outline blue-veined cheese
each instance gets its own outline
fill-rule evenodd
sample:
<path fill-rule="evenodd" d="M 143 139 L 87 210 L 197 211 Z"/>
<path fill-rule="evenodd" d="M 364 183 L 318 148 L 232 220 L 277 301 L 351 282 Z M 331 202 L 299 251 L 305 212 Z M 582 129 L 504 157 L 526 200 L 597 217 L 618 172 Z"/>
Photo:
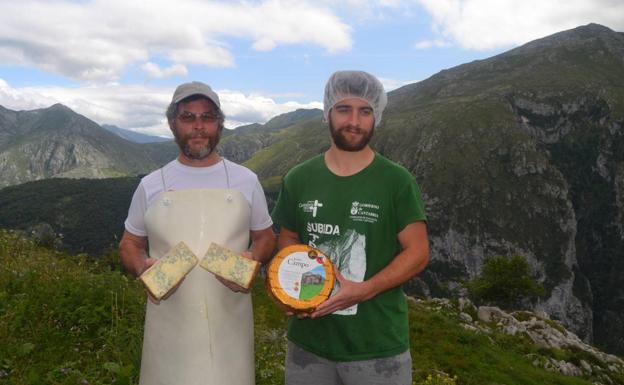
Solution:
<path fill-rule="evenodd" d="M 222 278 L 235 283 L 242 287 L 249 289 L 260 267 L 259 262 L 243 256 L 213 242 L 209 247 L 204 257 L 200 262 L 201 267 Z"/>
<path fill-rule="evenodd" d="M 153 297 L 160 300 L 184 278 L 193 268 L 197 264 L 198 260 L 194 253 L 188 247 L 184 242 L 180 242 L 139 277 Z"/>

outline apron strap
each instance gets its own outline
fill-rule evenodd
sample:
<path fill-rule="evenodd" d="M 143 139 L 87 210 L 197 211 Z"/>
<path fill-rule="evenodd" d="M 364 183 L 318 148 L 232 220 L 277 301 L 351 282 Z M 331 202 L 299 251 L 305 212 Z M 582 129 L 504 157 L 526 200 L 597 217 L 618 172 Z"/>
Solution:
<path fill-rule="evenodd" d="M 161 167 L 160 171 L 163 187 L 163 192 L 167 192 L 166 187 L 164 175 L 164 170 L 163 172 L 164 167 Z"/>
<path fill-rule="evenodd" d="M 222 158 L 223 165 L 226 177 L 226 180 L 227 188 L 230 189 L 230 182 L 228 170 L 226 165 L 225 158 Z"/>

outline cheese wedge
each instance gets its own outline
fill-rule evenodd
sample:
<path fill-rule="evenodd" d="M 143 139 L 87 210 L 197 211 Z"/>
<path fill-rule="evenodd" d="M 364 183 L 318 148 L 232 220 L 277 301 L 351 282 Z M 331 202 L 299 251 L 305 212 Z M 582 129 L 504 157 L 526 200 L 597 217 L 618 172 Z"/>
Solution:
<path fill-rule="evenodd" d="M 195 255 L 184 242 L 180 242 L 173 248 L 155 264 L 145 271 L 139 278 L 143 283 L 152 296 L 159 300 L 161 299 L 183 279 L 192 269 L 197 264 L 198 259 Z"/>
<path fill-rule="evenodd" d="M 334 285 L 335 277 L 332 264 L 329 258 L 318 250 L 306 245 L 300 244 L 286 247 L 278 252 L 269 265 L 266 283 L 268 292 L 283 309 L 296 313 L 309 313 L 328 298 Z"/>
<path fill-rule="evenodd" d="M 260 262 L 247 258 L 213 242 L 209 247 L 204 257 L 200 262 L 201 267 L 218 276 L 227 280 L 235 283 L 242 287 L 249 289 L 260 267 Z"/>

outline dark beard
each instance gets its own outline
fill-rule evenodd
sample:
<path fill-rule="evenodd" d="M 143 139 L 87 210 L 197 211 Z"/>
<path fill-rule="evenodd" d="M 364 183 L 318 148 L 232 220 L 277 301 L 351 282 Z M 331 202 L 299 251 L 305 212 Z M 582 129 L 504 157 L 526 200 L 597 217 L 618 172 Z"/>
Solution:
<path fill-rule="evenodd" d="M 338 149 L 345 151 L 351 152 L 355 152 L 359 151 L 363 149 L 367 146 L 371 139 L 373 135 L 374 131 L 374 125 L 368 134 L 362 137 L 360 141 L 356 143 L 350 143 L 341 132 L 349 127 L 346 127 L 342 129 L 336 130 L 330 120 L 329 124 L 330 132 L 334 143 Z M 357 129 L 363 132 L 365 130 Z"/>
<path fill-rule="evenodd" d="M 182 152 L 187 158 L 195 160 L 201 160 L 207 157 L 212 154 L 218 143 L 220 138 L 220 132 L 213 137 L 209 135 L 200 133 L 183 137 L 180 137 L 176 131 L 174 131 L 175 140 L 179 147 Z M 197 137 L 208 138 L 208 144 L 198 150 L 193 150 L 188 143 L 190 139 L 197 138 Z"/>

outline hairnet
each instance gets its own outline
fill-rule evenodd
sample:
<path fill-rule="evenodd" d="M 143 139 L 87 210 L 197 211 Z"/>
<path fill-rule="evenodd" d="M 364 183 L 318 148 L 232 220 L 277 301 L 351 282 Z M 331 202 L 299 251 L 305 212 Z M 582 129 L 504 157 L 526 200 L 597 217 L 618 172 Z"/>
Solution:
<path fill-rule="evenodd" d="M 347 98 L 359 98 L 369 103 L 373 110 L 375 119 L 375 126 L 378 126 L 387 103 L 387 96 L 381 83 L 377 78 L 370 74 L 362 71 L 336 71 L 329 79 L 325 87 L 324 102 L 324 119 L 329 122 L 329 111 L 340 101 Z"/>

